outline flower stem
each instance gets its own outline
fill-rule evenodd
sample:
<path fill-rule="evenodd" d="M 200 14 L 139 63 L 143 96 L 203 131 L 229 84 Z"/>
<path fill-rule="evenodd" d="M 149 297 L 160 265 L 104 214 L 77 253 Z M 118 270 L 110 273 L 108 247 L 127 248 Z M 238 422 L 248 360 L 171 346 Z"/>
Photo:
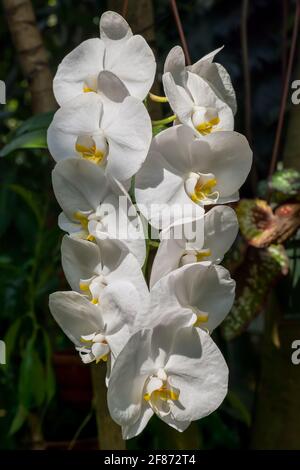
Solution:
<path fill-rule="evenodd" d="M 168 102 L 168 98 L 164 96 L 154 95 L 156 94 L 150 93 L 149 92 L 149 96 L 152 101 L 160 103 L 164 103 Z"/>
<path fill-rule="evenodd" d="M 173 115 L 166 118 L 160 120 L 152 121 L 152 125 L 155 126 L 163 125 L 168 124 L 173 122 L 177 117 L 176 115 Z"/>

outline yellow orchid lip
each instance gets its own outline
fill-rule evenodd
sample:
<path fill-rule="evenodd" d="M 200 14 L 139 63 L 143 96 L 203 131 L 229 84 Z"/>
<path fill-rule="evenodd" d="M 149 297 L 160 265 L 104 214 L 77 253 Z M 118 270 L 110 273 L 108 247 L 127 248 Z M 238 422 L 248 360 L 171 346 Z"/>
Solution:
<path fill-rule="evenodd" d="M 194 192 L 192 195 L 192 199 L 194 202 L 198 202 L 214 194 L 211 190 L 216 186 L 217 182 L 218 181 L 214 178 L 208 179 L 206 182 L 202 183 L 200 177 L 195 186 Z"/>
<path fill-rule="evenodd" d="M 100 164 L 103 160 L 105 156 L 104 152 L 103 152 L 98 149 L 97 149 L 95 144 L 90 147 L 87 147 L 78 143 L 76 143 L 75 148 L 77 152 L 81 154 L 83 158 L 96 164 Z"/>
<path fill-rule="evenodd" d="M 95 90 L 93 90 L 93 89 L 89 87 L 84 85 L 83 87 L 83 91 L 84 93 L 95 92 Z"/>
<path fill-rule="evenodd" d="M 202 312 L 198 314 L 197 313 L 197 318 L 193 326 L 198 327 L 202 327 L 202 325 L 208 321 L 209 315 L 206 313 Z"/>
<path fill-rule="evenodd" d="M 89 284 L 84 282 L 80 282 L 79 285 L 80 290 L 85 291 L 89 291 Z"/>
<path fill-rule="evenodd" d="M 149 401 L 153 399 L 155 400 L 159 398 L 163 400 L 164 401 L 166 401 L 170 400 L 175 401 L 179 399 L 179 393 L 176 392 L 170 388 L 167 388 L 167 386 L 163 386 L 156 390 L 155 390 L 151 393 L 145 393 L 144 395 L 144 399 L 145 401 Z"/>
<path fill-rule="evenodd" d="M 100 361 L 107 362 L 109 354 L 105 354 L 105 355 L 98 357 L 95 361 L 97 365 Z"/>
<path fill-rule="evenodd" d="M 196 252 L 196 256 L 197 262 L 200 262 L 204 260 L 208 257 L 211 256 L 212 253 L 210 249 L 204 249 Z"/>
<path fill-rule="evenodd" d="M 94 242 L 96 238 L 95 237 L 95 236 L 89 233 L 88 232 L 88 228 L 89 220 L 88 216 L 84 214 L 80 211 L 78 211 L 73 214 L 74 221 L 75 220 L 80 223 L 84 231 L 85 233 L 86 231 L 86 236 L 82 238 L 84 238 L 88 241 Z M 80 290 L 86 290 L 86 288 L 84 287 Z"/>
<path fill-rule="evenodd" d="M 219 191 L 213 190 L 218 183 L 217 179 L 214 174 L 207 174 L 197 173 L 191 172 L 187 177 L 185 181 L 185 189 L 187 194 L 194 203 L 199 204 L 215 204 L 219 197 Z"/>
<path fill-rule="evenodd" d="M 76 221 L 80 222 L 81 225 L 83 229 L 87 229 L 88 225 L 88 217 L 86 215 L 79 211 L 78 211 L 74 213 L 73 216 Z"/>
<path fill-rule="evenodd" d="M 215 118 L 210 119 L 212 120 L 205 121 L 196 126 L 195 125 L 196 130 L 202 134 L 202 135 L 206 135 L 210 134 L 213 130 L 214 127 L 220 123 L 220 119 L 219 117 L 215 117 Z"/>

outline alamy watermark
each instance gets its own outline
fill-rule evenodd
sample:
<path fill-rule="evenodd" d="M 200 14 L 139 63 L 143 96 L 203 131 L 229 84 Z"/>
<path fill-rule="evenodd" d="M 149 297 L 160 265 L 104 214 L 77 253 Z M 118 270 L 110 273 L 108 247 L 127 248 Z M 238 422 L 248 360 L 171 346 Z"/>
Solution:
<path fill-rule="evenodd" d="M 291 88 L 296 91 L 293 91 L 291 96 L 291 100 L 294 105 L 299 105 L 300 103 L 300 80 L 294 80 L 291 85 Z"/>
<path fill-rule="evenodd" d="M 6 104 L 6 86 L 4 81 L 0 80 L 0 104 Z"/>
<path fill-rule="evenodd" d="M 6 363 L 6 346 L 4 341 L 0 340 L 0 365 L 5 365 Z"/>
<path fill-rule="evenodd" d="M 291 356 L 291 360 L 294 365 L 299 365 L 300 363 L 300 339 L 298 340 L 294 340 L 292 343 L 291 348 L 296 351 L 294 351 Z"/>

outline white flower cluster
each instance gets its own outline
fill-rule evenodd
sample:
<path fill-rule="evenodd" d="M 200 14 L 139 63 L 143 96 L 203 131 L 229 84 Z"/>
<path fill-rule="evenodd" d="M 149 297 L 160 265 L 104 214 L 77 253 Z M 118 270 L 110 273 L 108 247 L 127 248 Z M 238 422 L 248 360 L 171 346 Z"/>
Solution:
<path fill-rule="evenodd" d="M 59 218 L 59 225 L 66 232 L 62 244 L 62 265 L 72 291 L 55 293 L 50 296 L 50 310 L 57 322 L 75 345 L 84 363 L 107 361 L 108 406 L 112 417 L 122 428 L 124 439 L 132 438 L 143 430 L 154 413 L 171 426 L 180 431 L 185 430 L 191 422 L 212 413 L 221 403 L 227 393 L 228 371 L 224 358 L 210 335 L 230 311 L 234 299 L 235 283 L 220 262 L 238 234 L 238 224 L 234 211 L 228 206 L 218 205 L 238 200 L 238 191 L 250 170 L 252 154 L 245 137 L 233 131 L 236 100 L 230 79 L 225 69 L 213 61 L 216 51 L 206 56 L 190 67 L 186 67 L 181 47 L 172 48 L 166 60 L 163 81 L 166 97 L 176 117 L 174 124 L 153 138 L 151 120 L 143 101 L 147 97 L 155 76 L 156 64 L 152 51 L 141 36 L 133 34 L 126 21 L 115 12 L 105 12 L 100 19 L 100 38 L 85 41 L 62 60 L 54 80 L 54 92 L 60 106 L 48 131 L 49 150 L 57 163 L 53 172 L 53 184 L 55 195 L 63 211 Z M 148 289 L 142 270 L 150 243 L 143 234 L 141 218 L 147 218 L 150 225 L 160 231 L 161 240 L 153 265 Z M 176 236 L 179 228 L 190 226 L 200 220 L 204 235 L 193 240 Z M 126 237 L 119 237 L 112 233 L 110 221 L 116 214 L 127 224 Z M 138 213 L 127 191 L 130 186 L 135 191 Z M 120 204 L 121 197 L 127 201 L 127 212 Z M 187 207 L 184 218 L 178 208 Z"/>

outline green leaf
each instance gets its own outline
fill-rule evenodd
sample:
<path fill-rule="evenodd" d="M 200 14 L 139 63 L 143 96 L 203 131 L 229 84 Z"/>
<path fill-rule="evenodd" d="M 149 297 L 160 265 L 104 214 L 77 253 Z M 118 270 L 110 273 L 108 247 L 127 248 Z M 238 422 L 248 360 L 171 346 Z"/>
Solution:
<path fill-rule="evenodd" d="M 38 354 L 34 347 L 35 341 L 35 337 L 32 337 L 29 341 L 25 350 L 23 358 L 20 366 L 18 390 L 20 403 L 27 409 L 34 407 L 38 407 L 42 405 L 44 401 L 46 392 L 45 383 L 45 376 L 44 369 Z"/>
<path fill-rule="evenodd" d="M 28 415 L 28 411 L 24 406 L 20 405 L 19 406 L 17 412 L 12 422 L 11 426 L 9 430 L 9 434 L 12 435 L 16 433 L 23 425 Z"/>
<path fill-rule="evenodd" d="M 48 334 L 45 330 L 41 330 L 43 331 L 44 344 L 45 350 L 45 358 L 46 362 L 45 369 L 45 381 L 46 399 L 47 403 L 49 403 L 55 394 L 56 386 L 55 376 L 52 364 L 52 349 Z"/>
<path fill-rule="evenodd" d="M 33 212 L 36 218 L 39 225 L 41 225 L 43 220 L 42 215 L 42 209 L 40 204 L 38 200 L 38 195 L 20 185 L 12 184 L 13 185 L 9 185 L 9 188 L 21 197 L 27 205 Z"/>
<path fill-rule="evenodd" d="M 38 130 L 44 129 L 44 130 L 48 128 L 53 118 L 54 114 L 54 112 L 48 112 L 44 113 L 41 113 L 33 116 L 24 122 L 16 131 L 15 135 L 18 136 L 22 135 L 22 134 Z"/>
<path fill-rule="evenodd" d="M 24 148 L 29 149 L 33 149 L 37 148 L 42 149 L 47 149 L 47 134 L 46 129 L 40 129 L 31 132 L 27 132 L 18 136 L 2 148 L 0 152 L 0 157 L 6 156 L 16 150 Z"/>
<path fill-rule="evenodd" d="M 19 317 L 11 324 L 5 336 L 6 352 L 6 360 L 9 364 L 9 360 L 13 350 L 14 349 L 16 344 L 17 338 L 21 325 L 22 325 L 23 317 Z"/>
<path fill-rule="evenodd" d="M 250 427 L 251 423 L 251 416 L 247 408 L 237 395 L 233 391 L 229 391 L 227 395 L 226 399 L 229 403 L 231 407 L 236 414 L 238 419 L 243 422 L 249 427 Z"/>

